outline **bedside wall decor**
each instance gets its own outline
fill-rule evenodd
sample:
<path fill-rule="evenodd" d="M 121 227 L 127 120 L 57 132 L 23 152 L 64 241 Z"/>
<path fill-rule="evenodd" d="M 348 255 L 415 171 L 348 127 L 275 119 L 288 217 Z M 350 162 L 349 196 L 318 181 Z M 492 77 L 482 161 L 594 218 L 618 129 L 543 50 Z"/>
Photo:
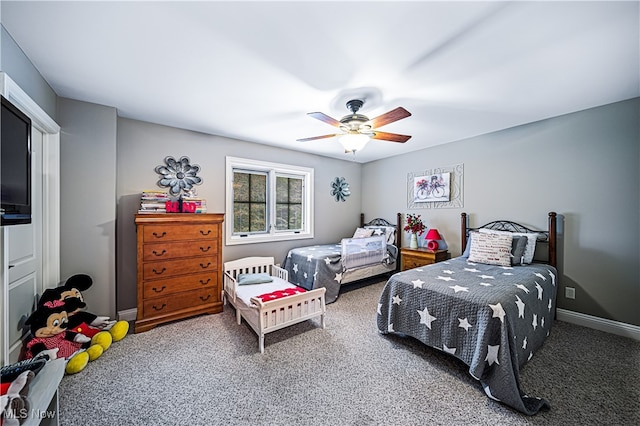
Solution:
<path fill-rule="evenodd" d="M 346 181 L 344 177 L 336 177 L 331 184 L 331 194 L 335 199 L 336 203 L 340 201 L 344 202 L 346 201 L 346 197 L 350 196 L 350 192 L 349 185 Z"/>
<path fill-rule="evenodd" d="M 460 208 L 464 206 L 463 199 L 463 187 L 464 165 L 459 163 L 458 165 L 429 169 L 422 172 L 415 172 L 407 174 L 407 206 L 409 209 L 432 208 Z"/>

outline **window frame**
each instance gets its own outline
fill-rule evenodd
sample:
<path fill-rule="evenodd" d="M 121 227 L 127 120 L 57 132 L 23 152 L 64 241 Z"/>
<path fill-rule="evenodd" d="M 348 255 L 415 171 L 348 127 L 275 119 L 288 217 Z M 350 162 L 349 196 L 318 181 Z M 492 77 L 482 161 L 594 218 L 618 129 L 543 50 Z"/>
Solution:
<path fill-rule="evenodd" d="M 313 204 L 314 180 L 314 169 L 305 167 L 227 156 L 226 161 L 226 200 L 225 237 L 226 245 L 233 245 L 306 239 L 314 238 L 313 214 L 314 208 Z M 234 234 L 234 212 L 233 179 L 234 173 L 237 169 L 249 172 L 267 173 L 267 232 L 263 233 Z M 303 181 L 303 225 L 300 231 L 277 230 L 275 225 L 276 211 L 276 175 L 286 175 L 290 177 L 300 177 Z"/>

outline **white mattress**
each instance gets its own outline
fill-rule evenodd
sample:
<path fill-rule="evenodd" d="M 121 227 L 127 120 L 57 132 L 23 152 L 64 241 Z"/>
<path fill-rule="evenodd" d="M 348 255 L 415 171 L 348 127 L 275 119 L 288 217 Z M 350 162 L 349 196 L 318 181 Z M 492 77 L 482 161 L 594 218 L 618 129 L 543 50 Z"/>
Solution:
<path fill-rule="evenodd" d="M 237 286 L 236 297 L 241 299 L 245 305 L 250 306 L 251 304 L 250 298 L 288 288 L 294 288 L 297 286 L 277 277 L 273 277 L 273 281 L 268 283 L 256 284 Z"/>

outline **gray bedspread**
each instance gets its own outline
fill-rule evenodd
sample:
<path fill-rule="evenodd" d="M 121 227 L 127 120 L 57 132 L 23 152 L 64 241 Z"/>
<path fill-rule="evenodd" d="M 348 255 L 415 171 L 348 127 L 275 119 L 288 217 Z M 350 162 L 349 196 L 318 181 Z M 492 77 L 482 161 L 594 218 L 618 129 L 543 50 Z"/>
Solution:
<path fill-rule="evenodd" d="M 430 346 L 456 356 L 469 366 L 469 373 L 480 381 L 487 395 L 524 413 L 531 415 L 551 406 L 544 399 L 528 396 L 520 387 L 519 368 L 533 356 L 549 334 L 554 319 L 556 295 L 556 269 L 549 265 L 533 264 L 524 266 L 504 267 L 467 262 L 467 258 L 457 258 L 447 261 L 394 274 L 385 285 L 378 304 L 377 326 L 382 334 L 392 333 L 411 336 Z"/>
<path fill-rule="evenodd" d="M 343 264 L 342 254 L 344 245 L 340 244 L 315 245 L 291 249 L 282 264 L 282 268 L 288 270 L 289 281 L 308 290 L 324 287 L 326 288 L 325 303 L 333 303 L 338 297 L 341 284 L 343 280 L 343 276 L 347 270 Z M 387 265 L 385 272 L 392 272 L 395 268 L 395 262 L 397 255 L 397 250 L 395 246 L 387 245 L 387 255 L 377 259 L 375 263 Z M 366 262 L 358 265 L 362 268 L 367 266 Z M 357 257 L 357 253 L 352 254 Z"/>

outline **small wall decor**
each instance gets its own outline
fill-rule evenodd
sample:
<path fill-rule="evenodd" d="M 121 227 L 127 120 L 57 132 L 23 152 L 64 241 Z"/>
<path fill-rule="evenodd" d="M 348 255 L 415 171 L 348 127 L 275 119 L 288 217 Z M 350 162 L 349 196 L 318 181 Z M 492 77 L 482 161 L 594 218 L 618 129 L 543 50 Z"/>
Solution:
<path fill-rule="evenodd" d="M 184 156 L 177 160 L 169 156 L 164 159 L 165 165 L 159 165 L 154 170 L 162 176 L 158 182 L 158 186 L 169 188 L 170 195 L 175 196 L 179 196 L 183 190 L 186 193 L 191 193 L 193 186 L 201 184 L 203 180 L 196 175 L 200 170 L 200 166 L 190 164 L 189 158 Z"/>
<path fill-rule="evenodd" d="M 344 177 L 336 177 L 331 184 L 331 195 L 334 196 L 336 202 L 340 201 L 344 202 L 346 201 L 346 197 L 350 196 L 350 192 L 349 185 L 346 181 Z"/>
<path fill-rule="evenodd" d="M 429 169 L 422 172 L 409 173 L 407 177 L 407 205 L 409 209 L 430 208 L 459 208 L 463 207 L 463 182 L 464 168 L 462 163 L 457 165 L 439 168 Z"/>

